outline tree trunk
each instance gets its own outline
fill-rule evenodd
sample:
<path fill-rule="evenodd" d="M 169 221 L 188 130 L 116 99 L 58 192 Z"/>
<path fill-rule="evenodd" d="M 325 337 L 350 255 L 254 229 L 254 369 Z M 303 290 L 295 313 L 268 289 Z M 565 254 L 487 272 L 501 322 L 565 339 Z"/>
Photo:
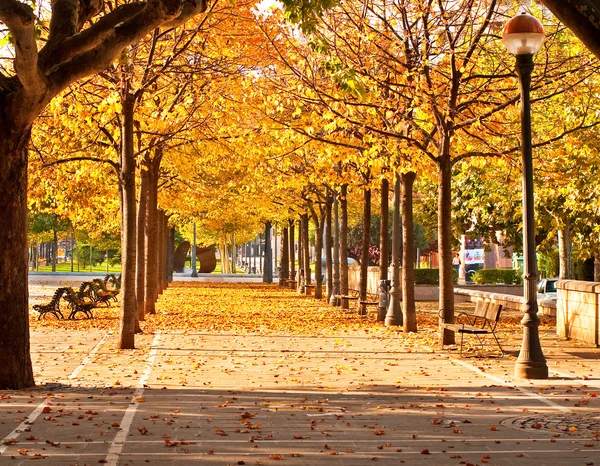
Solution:
<path fill-rule="evenodd" d="M 53 228 L 53 232 L 52 253 L 52 272 L 56 272 L 57 262 L 58 243 L 57 232 L 55 228 Z M 57 217 L 55 214 L 55 221 Z"/>
<path fill-rule="evenodd" d="M 303 246 L 303 224 L 302 219 L 298 219 L 298 269 L 297 290 L 300 294 L 304 292 L 304 283 L 305 279 L 304 274 L 304 268 L 303 257 L 304 253 Z"/>
<path fill-rule="evenodd" d="M 168 260 L 167 253 L 168 229 L 168 219 L 163 209 L 159 211 L 160 227 L 159 243 L 160 261 L 158 270 L 159 272 L 158 290 L 160 295 L 168 287 L 167 271 L 167 264 Z"/>
<path fill-rule="evenodd" d="M 265 222 L 265 248 L 264 253 L 263 276 L 263 283 L 273 283 L 273 256 L 271 244 L 271 230 L 272 226 L 270 221 Z"/>
<path fill-rule="evenodd" d="M 133 138 L 134 114 L 135 99 L 133 95 L 129 93 L 126 81 L 122 101 L 122 146 L 120 156 L 120 170 L 119 177 L 121 201 L 121 221 L 122 277 L 120 309 L 120 326 L 119 349 L 135 349 L 136 302 L 135 288 L 136 270 L 136 243 L 135 165 Z"/>
<path fill-rule="evenodd" d="M 570 232 L 570 222 L 568 218 L 565 218 L 564 226 L 558 230 L 559 267 L 559 279 L 573 279 L 572 266 L 572 242 Z"/>
<path fill-rule="evenodd" d="M 379 265 L 380 269 L 379 280 L 388 280 L 389 246 L 388 225 L 389 209 L 389 181 L 385 178 L 381 180 L 381 196 L 380 219 L 380 252 Z M 387 309 L 381 306 L 378 310 L 378 321 L 384 322 Z"/>
<path fill-rule="evenodd" d="M 149 161 L 146 157 L 143 162 L 143 166 L 140 169 L 140 176 L 139 195 L 137 217 L 137 234 L 136 239 L 137 249 L 136 272 L 136 288 L 137 316 L 139 321 L 145 321 L 145 281 L 146 275 L 145 270 L 145 227 L 148 205 L 147 201 L 148 193 L 148 169 Z"/>
<path fill-rule="evenodd" d="M 330 302 L 333 291 L 333 279 L 332 246 L 333 242 L 332 233 L 332 198 L 330 189 L 327 188 L 326 204 L 325 209 L 325 240 L 326 274 L 327 281 L 326 282 L 326 296 L 327 302 Z"/>
<path fill-rule="evenodd" d="M 4 120 L 0 128 L 0 217 L 5 225 L 0 230 L 0 291 L 0 389 L 20 389 L 33 386 L 34 382 L 30 350 L 28 302 L 28 274 L 27 245 L 28 222 L 27 217 L 27 148 L 30 136 L 29 128 L 20 131 L 10 128 L 10 121 Z"/>
<path fill-rule="evenodd" d="M 173 282 L 174 262 L 175 240 L 175 228 L 171 227 L 172 228 L 168 228 L 168 234 L 167 257 L 167 279 L 168 283 Z"/>
<path fill-rule="evenodd" d="M 71 272 L 74 272 L 74 254 L 75 242 L 73 230 L 71 232 L 70 252 L 70 268 Z"/>
<path fill-rule="evenodd" d="M 323 223 L 325 211 L 320 217 L 315 210 L 311 208 L 311 213 L 315 227 L 315 287 L 314 296 L 317 300 L 323 298 L 322 277 L 322 260 L 323 238 Z"/>
<path fill-rule="evenodd" d="M 369 263 L 370 233 L 371 215 L 371 192 L 369 187 L 365 187 L 363 193 L 363 228 L 361 254 L 360 273 L 360 301 L 364 302 L 367 301 L 368 267 Z M 361 304 L 359 307 L 359 315 L 367 316 L 367 309 L 365 304 Z"/>
<path fill-rule="evenodd" d="M 451 187 L 451 159 L 449 155 L 449 144 L 450 140 L 447 136 L 443 141 L 443 153 L 438 160 L 438 238 L 440 295 L 439 298 L 439 304 L 442 314 L 441 320 L 447 323 L 454 323 L 454 308 L 452 252 L 452 229 L 451 222 L 452 210 Z M 451 331 L 443 329 L 442 334 L 442 341 L 444 345 L 455 344 L 455 334 Z"/>
<path fill-rule="evenodd" d="M 289 244 L 288 233 L 289 229 L 286 227 L 284 227 L 282 233 L 281 258 L 280 262 L 279 283 L 279 287 L 285 287 L 287 284 L 286 280 L 289 279 Z"/>
<path fill-rule="evenodd" d="M 159 220 L 157 204 L 158 190 L 158 182 L 160 161 L 159 160 L 160 154 L 158 149 L 154 155 L 154 159 L 148 164 L 148 192 L 147 201 L 148 205 L 145 228 L 145 250 L 146 268 L 145 291 L 145 314 L 155 314 L 155 304 L 159 276 L 157 267 L 159 254 L 158 253 L 158 224 Z"/>
<path fill-rule="evenodd" d="M 309 239 L 309 223 L 308 214 L 302 214 L 302 222 L 303 226 L 302 230 L 303 240 L 302 238 L 303 254 L 303 264 L 305 280 L 305 285 L 310 285 L 312 281 L 310 254 Z"/>
<path fill-rule="evenodd" d="M 340 212 L 340 223 L 339 246 L 340 268 L 340 295 L 347 296 L 349 287 L 348 280 L 348 223 L 347 200 L 347 185 L 343 184 L 340 188 L 339 202 Z M 340 304 L 342 309 L 348 309 L 348 299 L 342 299 Z"/>
<path fill-rule="evenodd" d="M 231 246 L 232 254 L 232 273 L 235 274 L 237 273 L 237 263 L 238 265 L 237 253 L 238 249 L 236 243 L 235 237 L 235 233 L 232 233 L 232 237 L 231 242 L 232 242 Z"/>
<path fill-rule="evenodd" d="M 385 320 L 385 326 L 396 326 L 403 325 L 403 321 L 401 300 L 400 277 L 400 234 L 400 208 L 401 186 L 401 174 L 395 173 L 394 190 L 393 216 L 392 235 L 392 264 L 391 262 L 392 271 L 390 295 L 390 301 Z"/>
<path fill-rule="evenodd" d="M 403 234 L 402 287 L 403 293 L 402 308 L 404 320 L 404 332 L 417 332 L 417 324 L 414 285 L 414 264 L 413 209 L 413 186 L 416 176 L 416 172 L 407 172 L 402 175 L 402 224 Z"/>
<path fill-rule="evenodd" d="M 340 302 L 338 297 L 340 294 L 340 251 L 339 240 L 340 236 L 339 231 L 339 203 L 337 193 L 334 192 L 333 209 L 333 284 L 332 295 L 330 298 L 330 304 L 333 306 L 339 306 Z"/>
<path fill-rule="evenodd" d="M 33 246 L 32 257 L 33 270 L 38 271 L 38 245 L 36 244 Z M 71 270 L 73 273 L 73 250 L 71 250 Z"/>
<path fill-rule="evenodd" d="M 295 232 L 294 221 L 290 219 L 289 224 L 289 280 L 296 280 L 296 270 L 295 247 Z"/>
<path fill-rule="evenodd" d="M 221 258 L 221 273 L 224 274 L 229 273 L 227 272 L 225 256 L 226 254 L 226 240 L 223 239 L 224 235 L 221 235 L 221 238 L 217 247 L 218 249 L 219 255 Z"/>

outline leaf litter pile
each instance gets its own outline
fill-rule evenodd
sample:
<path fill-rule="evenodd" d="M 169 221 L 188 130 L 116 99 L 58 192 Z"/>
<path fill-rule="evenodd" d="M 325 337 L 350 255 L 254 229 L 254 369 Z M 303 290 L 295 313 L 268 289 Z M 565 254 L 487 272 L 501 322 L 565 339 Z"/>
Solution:
<path fill-rule="evenodd" d="M 457 451 L 464 439 L 475 434 L 473 419 L 466 417 L 470 409 L 484 402 L 487 414 L 484 422 L 490 432 L 507 431 L 494 417 L 522 414 L 528 410 L 498 396 L 499 388 L 493 385 L 465 386 L 453 393 L 454 374 L 437 372 L 420 353 L 437 351 L 439 342 L 437 302 L 417 302 L 418 333 L 403 334 L 401 327 L 387 327 L 376 321 L 373 307 L 367 318 L 361 318 L 352 310 L 343 310 L 316 299 L 273 285 L 174 282 L 158 299 L 155 315 L 148 315 L 141 325 L 145 335 L 138 351 L 98 354 L 95 363 L 113 369 L 114 378 L 107 378 L 104 371 L 87 370 L 83 386 L 101 388 L 101 394 L 90 398 L 107 398 L 111 404 L 127 405 L 131 395 L 140 406 L 129 436 L 139 443 L 151 439 L 158 454 L 195 453 L 223 458 L 228 452 L 227 439 L 248 439 L 239 457 L 229 456 L 226 464 L 263 464 L 300 457 L 306 465 L 316 456 L 355 455 L 367 463 L 388 460 L 403 451 L 405 441 L 411 444 L 410 450 L 420 455 L 442 454 L 457 464 L 473 464 Z M 94 318 L 72 321 L 49 318 L 37 321 L 37 313 L 30 313 L 33 332 L 52 332 L 66 328 L 69 348 L 77 348 L 76 338 L 92 329 L 119 332 L 119 303 L 94 310 Z M 144 369 L 152 334 L 159 331 L 165 334 L 148 394 L 134 395 L 133 388 Z M 512 350 L 508 358 L 514 358 L 522 335 L 521 313 L 504 312 L 498 330 L 503 346 Z M 71 425 L 75 426 L 87 420 L 100 430 L 83 440 L 91 442 L 119 429 L 121 413 L 112 409 L 110 416 L 90 410 Z M 59 430 L 38 451 L 24 451 L 18 455 L 47 455 L 48 446 L 61 449 L 59 441 L 73 441 L 69 433 Z M 544 316 L 540 328 L 545 349 L 554 338 L 555 321 Z M 54 414 L 56 399 L 42 414 L 57 426 L 63 425 Z M 470 454 L 468 458 L 478 464 L 492 462 L 489 455 Z M 492 371 L 495 363 L 478 360 L 480 371 Z M 411 359 L 398 360 L 397 351 L 414 352 Z M 473 304 L 457 304 L 457 311 L 473 309 Z M 352 438 L 366 439 L 357 452 Z M 243 389 L 232 383 L 237 376 L 245 381 Z M 47 358 L 37 364 L 52 370 Z M 33 434 L 19 443 L 36 442 Z M 311 340 L 312 350 L 301 345 Z M 169 333 L 177 346 L 169 345 Z M 343 392 L 353 392 L 352 396 L 339 395 Z M 199 412 L 198 397 L 203 400 Z M 580 396 L 573 403 L 582 404 Z"/>
<path fill-rule="evenodd" d="M 438 324 L 438 302 L 416 302 L 418 328 L 418 333 L 403 334 L 401 327 L 386 327 L 376 320 L 376 306 L 369 307 L 369 317 L 359 317 L 353 309 L 345 310 L 328 305 L 325 299 L 319 300 L 301 295 L 292 290 L 279 288 L 276 284 L 261 284 L 173 282 L 158 300 L 155 315 L 147 315 L 141 326 L 145 333 L 152 333 L 156 331 L 231 332 L 237 333 L 311 335 L 340 335 L 358 332 L 380 337 L 393 336 L 403 339 L 403 344 L 435 348 L 439 345 Z M 51 317 L 37 321 L 37 313 L 30 313 L 30 325 L 32 329 L 55 327 L 77 330 L 91 328 L 117 331 L 119 327 L 119 303 L 114 303 L 109 307 L 102 306 L 94 310 L 94 319 L 62 320 L 58 321 Z M 504 312 L 497 329 L 504 347 L 519 346 L 522 335 L 521 314 L 517 312 Z M 541 337 L 553 339 L 555 324 L 555 318 L 542 316 L 540 329 Z M 456 303 L 456 312 L 473 309 L 473 303 Z"/>

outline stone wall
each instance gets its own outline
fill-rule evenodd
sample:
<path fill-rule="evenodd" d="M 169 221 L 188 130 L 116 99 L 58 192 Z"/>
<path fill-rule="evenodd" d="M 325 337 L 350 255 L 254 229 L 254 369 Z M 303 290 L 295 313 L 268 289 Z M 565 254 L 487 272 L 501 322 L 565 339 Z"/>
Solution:
<path fill-rule="evenodd" d="M 560 337 L 575 339 L 599 346 L 599 330 L 598 319 L 599 321 L 600 286 L 600 282 L 591 282 L 571 280 L 561 280 L 557 282 L 558 299 L 557 300 L 557 335 Z"/>
<path fill-rule="evenodd" d="M 523 295 L 523 285 L 461 285 L 461 288 L 477 290 L 494 293 L 501 293 L 519 296 Z M 439 285 L 415 285 L 415 297 L 416 301 L 435 301 L 439 300 Z M 379 271 L 379 267 L 368 267 L 367 293 L 378 294 Z M 349 289 L 360 290 L 360 266 L 355 264 L 349 267 Z M 389 271 L 389 279 L 391 279 L 391 268 Z"/>

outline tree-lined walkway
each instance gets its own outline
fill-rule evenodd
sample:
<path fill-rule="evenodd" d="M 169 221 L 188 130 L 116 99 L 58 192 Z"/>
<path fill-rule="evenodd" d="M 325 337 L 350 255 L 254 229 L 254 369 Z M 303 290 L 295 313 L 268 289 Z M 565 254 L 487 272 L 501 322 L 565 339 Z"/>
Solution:
<path fill-rule="evenodd" d="M 202 285 L 194 283 L 174 283 L 157 304 L 158 316 L 149 316 L 136 351 L 116 351 L 116 308 L 110 308 L 95 321 L 43 323 L 33 329 L 33 358 L 37 381 L 47 384 L 30 391 L 0 391 L 0 464 L 29 464 L 34 457 L 43 465 L 126 464 L 188 465 L 286 464 L 315 465 L 332 463 L 345 465 L 382 464 L 599 464 L 600 452 L 597 393 L 600 389 L 598 350 L 557 341 L 548 325 L 541 330 L 552 379 L 517 384 L 511 379 L 519 330 L 509 317 L 501 335 L 510 355 L 501 359 L 457 359 L 455 354 L 434 352 L 427 342 L 434 341 L 435 312 L 421 323 L 422 333 L 407 335 L 333 309 L 292 292 L 262 285 Z"/>

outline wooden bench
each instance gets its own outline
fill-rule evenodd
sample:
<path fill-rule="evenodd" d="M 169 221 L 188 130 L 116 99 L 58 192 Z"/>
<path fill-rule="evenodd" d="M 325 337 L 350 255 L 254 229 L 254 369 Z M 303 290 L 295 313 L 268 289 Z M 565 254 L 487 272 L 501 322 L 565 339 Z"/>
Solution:
<path fill-rule="evenodd" d="M 496 335 L 495 330 L 501 314 L 502 305 L 497 303 L 482 301 L 477 301 L 473 314 L 462 312 L 455 317 L 455 323 L 448 323 L 442 322 L 441 326 L 442 328 L 456 333 L 460 333 L 461 337 L 460 342 L 460 356 L 462 357 L 463 342 L 465 334 L 471 334 L 476 336 L 483 349 L 483 343 L 479 335 L 486 335 L 491 334 L 494 338 L 500 350 L 502 357 L 504 352 Z M 440 317 L 443 317 L 443 311 L 440 311 Z"/>
<path fill-rule="evenodd" d="M 367 300 L 360 300 L 360 290 L 349 289 L 347 295 L 343 295 L 339 294 L 334 296 L 337 300 L 344 301 L 345 299 L 348 303 L 348 307 L 350 307 L 350 301 L 356 301 L 356 311 L 360 312 L 363 307 L 374 306 L 378 306 L 379 304 L 378 296 L 371 293 L 367 293 Z M 364 313 L 359 315 L 365 316 L 368 314 Z"/>
<path fill-rule="evenodd" d="M 92 309 L 97 307 L 95 302 L 86 300 L 78 295 L 71 287 L 66 287 L 65 290 L 64 299 L 68 304 L 71 309 L 68 319 L 74 320 L 77 313 L 81 312 L 89 319 L 93 318 Z"/>
<path fill-rule="evenodd" d="M 64 287 L 61 287 L 56 290 L 50 302 L 46 304 L 37 304 L 33 306 L 34 310 L 40 313 L 38 319 L 39 321 L 42 317 L 46 317 L 47 314 L 52 314 L 58 319 L 65 319 L 60 309 L 60 301 L 64 294 L 66 290 Z"/>
<path fill-rule="evenodd" d="M 335 295 L 335 298 L 341 302 L 343 304 L 346 300 L 347 304 L 348 309 L 350 306 L 350 302 L 354 301 L 358 301 L 360 297 L 360 293 L 358 290 L 350 289 L 349 289 L 347 294 L 345 295 L 341 294 Z"/>
<path fill-rule="evenodd" d="M 117 301 L 117 295 L 119 294 L 119 290 L 106 288 L 106 286 L 103 280 L 97 278 L 92 281 L 91 288 L 92 288 L 94 297 L 92 299 L 97 302 L 102 302 L 109 306 L 111 300 Z"/>
<path fill-rule="evenodd" d="M 371 293 L 367 293 L 366 300 L 359 300 L 358 307 L 359 314 L 363 309 L 364 307 L 365 312 L 359 315 L 365 316 L 369 315 L 368 314 L 368 312 L 367 308 L 371 306 L 379 307 L 379 299 L 378 295 Z"/>

